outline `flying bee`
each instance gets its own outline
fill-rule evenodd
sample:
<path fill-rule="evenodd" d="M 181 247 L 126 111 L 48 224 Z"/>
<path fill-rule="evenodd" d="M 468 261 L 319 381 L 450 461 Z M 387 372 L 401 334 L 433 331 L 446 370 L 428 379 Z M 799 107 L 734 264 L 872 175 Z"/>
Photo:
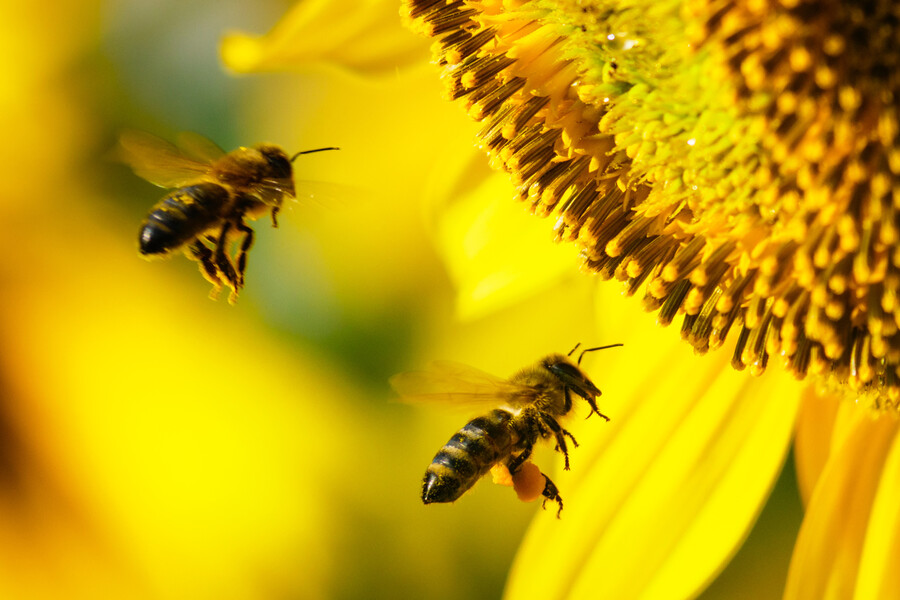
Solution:
<path fill-rule="evenodd" d="M 292 162 L 299 156 L 339 148 L 329 147 L 299 152 L 290 157 L 281 147 L 271 144 L 260 144 L 251 148 L 241 147 L 226 153 L 213 142 L 198 134 L 184 133 L 179 136 L 177 146 L 147 133 L 132 131 L 122 135 L 120 143 L 122 157 L 139 176 L 160 187 L 175 188 L 154 206 L 142 224 L 139 235 L 139 251 L 146 258 L 166 256 L 180 249 L 189 258 L 198 262 L 202 274 L 214 286 L 210 297 L 215 297 L 223 284 L 230 288 L 229 302 L 234 303 L 243 284 L 248 252 L 254 241 L 254 232 L 244 220 L 253 220 L 267 213 L 271 216 L 273 227 L 277 227 L 277 215 L 285 198 L 295 198 Z M 229 255 L 232 244 L 240 241 L 234 257 Z"/>
<path fill-rule="evenodd" d="M 585 353 L 623 345 L 615 344 L 582 350 L 576 363 L 570 358 L 580 344 L 566 355 L 551 354 L 505 380 L 465 365 L 449 362 L 435 362 L 430 371 L 405 373 L 394 376 L 390 381 L 393 388 L 407 401 L 439 401 L 494 406 L 493 410 L 468 422 L 441 448 L 426 471 L 423 482 L 422 499 L 425 504 L 451 502 L 459 498 L 495 466 L 504 465 L 514 481 L 532 454 L 534 444 L 547 438 L 555 441 L 555 450 L 563 454 L 565 469 L 569 470 L 568 439 L 577 448 L 577 443 L 572 434 L 561 426 L 560 419 L 568 416 L 573 407 L 573 395 L 584 399 L 590 407 L 589 417 L 595 413 L 608 421 L 608 417 L 599 411 L 596 400 L 602 393 L 579 367 Z M 563 505 L 557 486 L 543 473 L 543 508 L 549 500 L 557 503 L 559 518 Z"/>

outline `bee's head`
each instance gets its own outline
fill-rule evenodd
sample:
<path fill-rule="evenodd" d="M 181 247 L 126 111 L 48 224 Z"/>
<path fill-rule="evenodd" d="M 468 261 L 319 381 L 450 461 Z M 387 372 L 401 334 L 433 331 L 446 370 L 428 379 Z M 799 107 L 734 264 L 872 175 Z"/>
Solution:
<path fill-rule="evenodd" d="M 272 179 L 287 180 L 291 180 L 293 175 L 291 160 L 285 152 L 279 146 L 268 144 L 261 144 L 256 147 L 266 161 L 268 168 L 267 176 Z"/>
<path fill-rule="evenodd" d="M 582 370 L 563 355 L 555 354 L 546 358 L 544 362 L 544 367 L 554 374 L 564 385 L 579 396 L 586 399 L 601 395 L 600 391 Z"/>
<path fill-rule="evenodd" d="M 591 407 L 591 414 L 596 413 L 608 420 L 610 420 L 597 409 L 596 399 L 602 393 L 580 368 L 581 360 L 585 353 L 613 347 L 622 346 L 622 344 L 616 344 L 586 349 L 582 351 L 576 363 L 571 362 L 570 357 L 581 344 L 577 344 L 567 356 L 558 354 L 550 355 L 544 359 L 543 366 L 557 377 L 567 390 L 585 399 Z M 566 410 L 570 409 L 568 392 L 566 398 L 567 403 Z"/>

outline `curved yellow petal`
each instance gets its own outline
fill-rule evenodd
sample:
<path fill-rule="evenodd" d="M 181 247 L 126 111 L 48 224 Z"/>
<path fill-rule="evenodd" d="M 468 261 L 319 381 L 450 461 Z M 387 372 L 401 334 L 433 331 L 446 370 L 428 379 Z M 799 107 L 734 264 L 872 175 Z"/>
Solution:
<path fill-rule="evenodd" d="M 758 514 L 782 466 L 797 411 L 798 383 L 774 370 L 759 379 L 730 369 L 728 353 L 719 352 L 703 358 L 687 357 L 675 331 L 652 331 L 647 316 L 622 317 L 609 297 L 603 302 L 612 319 L 611 329 L 627 328 L 633 331 L 624 348 L 603 357 L 602 408 L 613 418 L 609 424 L 586 422 L 571 427 L 581 446 L 573 453 L 571 476 L 555 479 L 566 504 L 560 521 L 541 513 L 533 523 L 513 567 L 506 592 L 507 598 L 654 598 L 667 599 L 692 597 L 716 574 L 744 538 Z"/>
<path fill-rule="evenodd" d="M 457 292 L 457 315 L 464 320 L 477 318 L 520 300 L 560 280 L 578 265 L 577 251 L 570 245 L 554 244 L 548 225 L 533 218 L 519 205 L 509 200 L 512 191 L 508 177 L 504 173 L 481 174 L 477 189 L 458 195 L 454 203 L 444 208 L 438 222 L 436 234 L 440 250 Z"/>
<path fill-rule="evenodd" d="M 866 536 L 861 555 L 855 598 L 900 598 L 900 570 L 897 566 L 900 555 L 900 437 L 895 434 L 889 453 L 883 467 L 882 474 L 869 519 Z"/>
<path fill-rule="evenodd" d="M 867 410 L 855 408 L 850 411 L 843 411 L 838 418 L 847 424 L 848 433 L 839 446 L 835 446 L 814 490 L 800 532 L 791 563 L 784 596 L 786 600 L 833 598 L 851 598 L 855 587 L 861 554 L 870 524 L 872 506 L 889 453 L 897 437 L 898 421 L 891 415 L 876 417 Z"/>
<path fill-rule="evenodd" d="M 343 2 L 332 0 L 308 0 L 297 3 L 270 32 L 263 36 L 254 36 L 236 32 L 225 35 L 221 43 L 221 54 L 223 61 L 228 68 L 240 73 L 288 69 L 319 61 L 328 62 L 352 69 L 372 73 L 390 73 L 396 68 L 428 61 L 428 42 L 406 30 L 401 24 L 397 3 L 389 0 L 368 0 L 364 2 Z"/>
<path fill-rule="evenodd" d="M 819 393 L 812 387 L 807 387 L 803 393 L 797 423 L 794 446 L 794 453 L 799 489 L 804 505 L 807 506 L 820 475 L 831 453 L 833 441 L 832 435 L 841 400 L 837 394 Z"/>

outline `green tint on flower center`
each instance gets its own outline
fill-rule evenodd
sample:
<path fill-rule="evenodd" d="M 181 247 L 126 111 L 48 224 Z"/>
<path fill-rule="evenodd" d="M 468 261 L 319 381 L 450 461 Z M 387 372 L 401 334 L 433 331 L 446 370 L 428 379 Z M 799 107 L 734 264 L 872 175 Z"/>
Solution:
<path fill-rule="evenodd" d="M 900 399 L 900 214 L 900 4 L 884 0 L 861 5 L 835 1 L 770 0 L 718 1 L 462 1 L 406 0 L 411 27 L 437 38 L 434 56 L 443 69 L 450 98 L 463 100 L 472 117 L 484 123 L 479 139 L 495 166 L 507 170 L 536 214 L 555 218 L 557 238 L 580 243 L 587 266 L 602 276 L 623 281 L 629 294 L 644 289 L 644 305 L 666 323 L 683 313 L 682 335 L 700 352 L 723 345 L 729 333 L 736 343 L 732 364 L 761 373 L 772 356 L 798 375 L 827 374 L 835 381 L 871 391 L 883 406 Z"/>

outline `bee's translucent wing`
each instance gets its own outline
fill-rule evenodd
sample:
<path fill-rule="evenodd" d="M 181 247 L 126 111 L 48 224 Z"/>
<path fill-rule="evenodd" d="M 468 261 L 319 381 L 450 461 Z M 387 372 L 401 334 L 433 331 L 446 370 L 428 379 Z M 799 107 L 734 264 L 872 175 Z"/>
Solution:
<path fill-rule="evenodd" d="M 296 199 L 302 203 L 320 207 L 337 208 L 342 209 L 347 208 L 350 204 L 373 196 L 376 192 L 358 186 L 330 181 L 303 179 L 295 179 Z"/>
<path fill-rule="evenodd" d="M 264 178 L 257 184 L 257 195 L 265 202 L 269 204 L 280 204 L 285 197 L 293 199 L 295 195 L 292 182 L 280 179 L 268 178 Z"/>
<path fill-rule="evenodd" d="M 210 164 L 187 155 L 184 150 L 161 138 L 145 132 L 131 130 L 122 133 L 119 143 L 119 157 L 133 168 L 136 174 L 150 182 L 161 187 L 179 187 L 196 182 L 209 172 Z"/>
<path fill-rule="evenodd" d="M 516 384 L 464 364 L 448 361 L 438 361 L 431 364 L 429 370 L 403 373 L 396 375 L 390 379 L 391 386 L 406 402 L 436 402 L 496 407 L 501 403 L 519 404 L 527 397 L 533 397 L 535 393 L 531 387 Z"/>
<path fill-rule="evenodd" d="M 267 190 L 279 200 L 286 197 L 306 202 L 310 200 L 323 206 L 331 206 L 342 203 L 348 198 L 359 196 L 359 190 L 348 185 L 317 180 L 299 179 L 295 177 L 292 183 L 288 183 L 281 179 L 265 178 L 260 181 L 259 187 Z"/>
<path fill-rule="evenodd" d="M 220 148 L 215 142 L 198 133 L 189 131 L 179 133 L 176 137 L 177 148 L 186 156 L 197 160 L 202 163 L 212 163 L 225 155 L 225 151 Z"/>

